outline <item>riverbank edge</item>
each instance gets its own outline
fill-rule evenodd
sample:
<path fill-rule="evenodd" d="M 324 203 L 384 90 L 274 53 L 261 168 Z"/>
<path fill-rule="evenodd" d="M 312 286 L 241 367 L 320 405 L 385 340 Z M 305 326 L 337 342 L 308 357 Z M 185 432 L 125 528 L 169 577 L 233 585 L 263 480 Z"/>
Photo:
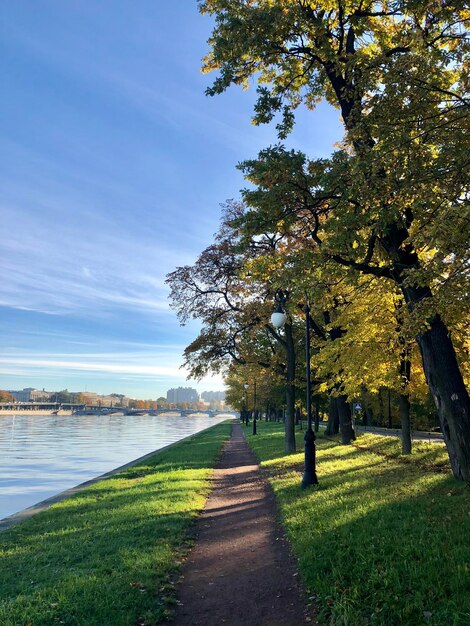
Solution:
<path fill-rule="evenodd" d="M 129 468 L 134 466 L 147 459 L 163 452 L 195 436 L 203 433 L 217 425 L 233 421 L 227 418 L 227 420 L 213 424 L 208 427 L 161 448 L 155 450 L 101 475 L 72 487 L 9 516 L 0 520 L 0 532 L 1 532 L 47 509 L 53 505 L 75 495 L 88 487 Z"/>

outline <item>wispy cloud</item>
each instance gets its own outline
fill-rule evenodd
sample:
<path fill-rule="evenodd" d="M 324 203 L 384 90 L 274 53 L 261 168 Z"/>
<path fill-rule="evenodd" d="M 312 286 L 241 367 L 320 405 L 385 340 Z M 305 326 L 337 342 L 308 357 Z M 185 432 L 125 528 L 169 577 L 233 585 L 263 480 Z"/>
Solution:
<path fill-rule="evenodd" d="M 90 361 L 55 359 L 39 359 L 7 358 L 2 360 L 3 364 L 7 366 L 20 369 L 31 368 L 45 368 L 80 371 L 93 372 L 97 371 L 110 373 L 137 374 L 143 374 L 151 376 L 158 375 L 162 375 L 170 377 L 181 377 L 182 371 L 178 368 L 165 366 L 147 365 L 139 365 L 131 363 L 117 363 L 105 362 L 101 363 Z"/>
<path fill-rule="evenodd" d="M 55 389 L 65 387 L 83 389 L 86 385 L 91 390 L 102 392 L 116 390 L 116 381 L 122 381 L 122 387 L 119 382 L 119 391 L 132 395 L 132 388 L 125 383 L 151 383 L 155 391 L 153 395 L 165 394 L 166 390 L 173 386 L 185 385 L 195 386 L 199 389 L 222 389 L 224 385 L 221 377 L 217 375 L 208 377 L 197 383 L 187 380 L 188 372 L 179 365 L 179 357 L 176 351 L 161 350 L 152 354 L 136 352 L 66 354 L 62 353 L 43 355 L 39 356 L 33 353 L 23 353 L 19 356 L 5 355 L 0 360 L 0 375 L 5 381 L 20 377 L 41 381 L 39 386 Z M 58 385 L 54 381 L 62 381 Z"/>
<path fill-rule="evenodd" d="M 117 226 L 106 231 L 97 230 L 90 237 L 73 234 L 70 223 L 44 222 L 42 216 L 24 212 L 20 207 L 14 210 L 4 206 L 2 212 L 5 231 L 11 235 L 0 243 L 1 256 L 0 263 L 3 279 L 0 302 L 4 306 L 50 313 L 62 313 L 87 311 L 92 315 L 99 315 L 101 310 L 122 309 L 133 310 L 142 313 L 168 312 L 167 289 L 164 284 L 165 273 L 171 270 L 185 256 L 167 248 L 166 244 L 146 241 L 130 244 L 126 240 L 126 235 Z"/>

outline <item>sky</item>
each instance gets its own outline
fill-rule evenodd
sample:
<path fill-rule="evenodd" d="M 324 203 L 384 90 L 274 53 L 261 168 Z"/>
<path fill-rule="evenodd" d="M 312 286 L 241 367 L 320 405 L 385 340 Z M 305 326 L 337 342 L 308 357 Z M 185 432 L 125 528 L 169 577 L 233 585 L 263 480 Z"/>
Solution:
<path fill-rule="evenodd" d="M 277 142 L 274 126 L 254 127 L 251 122 L 255 88 L 244 91 L 234 88 L 212 99 L 203 93 L 216 75 L 202 75 L 200 68 L 212 27 L 211 18 L 199 15 L 196 0 L 66 0 L 3 0 L 0 6 L 0 389 L 39 388 L 104 393 L 122 393 L 135 398 L 157 398 L 174 386 L 193 386 L 200 391 L 224 389 L 220 375 L 200 381 L 188 381 L 182 358 L 183 349 L 197 336 L 199 324 L 195 321 L 182 328 L 170 307 L 165 276 L 177 267 L 193 263 L 218 230 L 221 202 L 238 197 L 244 181 L 235 164 L 256 156 L 259 150 Z M 285 143 L 289 148 L 302 149 L 313 157 L 327 156 L 342 134 L 338 112 L 322 102 L 314 113 L 301 110 L 294 132 Z"/>

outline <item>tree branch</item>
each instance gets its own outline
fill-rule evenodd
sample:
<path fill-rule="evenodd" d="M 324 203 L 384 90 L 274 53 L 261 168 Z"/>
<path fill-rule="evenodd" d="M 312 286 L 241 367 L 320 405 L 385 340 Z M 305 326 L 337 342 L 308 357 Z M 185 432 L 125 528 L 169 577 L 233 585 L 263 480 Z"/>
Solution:
<path fill-rule="evenodd" d="M 342 265 L 346 267 L 349 267 L 357 270 L 364 274 L 368 274 L 373 275 L 378 277 L 393 278 L 393 272 L 391 266 L 371 266 L 366 263 L 353 261 L 348 259 L 345 259 L 339 255 L 333 254 L 328 256 L 329 258 Z"/>

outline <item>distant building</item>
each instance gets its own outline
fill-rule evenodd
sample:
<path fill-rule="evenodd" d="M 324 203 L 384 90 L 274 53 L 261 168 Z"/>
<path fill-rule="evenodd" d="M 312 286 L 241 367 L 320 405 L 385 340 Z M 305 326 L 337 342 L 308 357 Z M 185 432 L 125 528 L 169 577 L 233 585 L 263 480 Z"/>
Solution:
<path fill-rule="evenodd" d="M 130 398 L 129 398 L 122 394 L 118 394 L 114 393 L 109 395 L 102 395 L 92 392 L 84 391 L 86 392 L 78 392 L 73 395 L 79 395 L 83 400 L 86 404 L 90 404 L 96 406 L 116 407 L 117 406 L 121 407 L 125 407 L 129 406 Z"/>
<path fill-rule="evenodd" d="M 113 394 L 107 395 L 98 396 L 98 403 L 101 403 L 101 405 L 112 406 L 118 406 L 125 407 L 129 406 L 130 398 L 126 397 L 125 395 L 121 394 L 111 393 Z"/>
<path fill-rule="evenodd" d="M 223 391 L 206 391 L 201 393 L 201 398 L 204 400 L 209 403 L 214 402 L 221 402 L 225 401 L 225 392 Z"/>
<path fill-rule="evenodd" d="M 108 395 L 102 395 L 92 392 L 74 392 L 70 393 L 66 391 L 60 392 L 41 390 L 33 388 L 25 388 L 22 390 L 7 390 L 14 397 L 17 402 L 39 402 L 43 401 L 54 402 L 63 402 L 67 404 L 70 402 L 84 402 L 98 406 L 119 406 L 126 407 L 129 405 L 130 399 L 124 395 L 115 393 Z"/>
<path fill-rule="evenodd" d="M 179 387 L 177 388 L 169 389 L 166 396 L 168 402 L 174 404 L 182 402 L 186 402 L 191 403 L 199 401 L 199 395 L 196 389 L 186 387 Z"/>
<path fill-rule="evenodd" d="M 17 402 L 32 402 L 44 400 L 49 400 L 53 394 L 53 392 L 48 392 L 44 390 L 38 390 L 34 388 L 25 388 L 19 391 L 11 390 L 7 391 L 14 397 Z"/>

